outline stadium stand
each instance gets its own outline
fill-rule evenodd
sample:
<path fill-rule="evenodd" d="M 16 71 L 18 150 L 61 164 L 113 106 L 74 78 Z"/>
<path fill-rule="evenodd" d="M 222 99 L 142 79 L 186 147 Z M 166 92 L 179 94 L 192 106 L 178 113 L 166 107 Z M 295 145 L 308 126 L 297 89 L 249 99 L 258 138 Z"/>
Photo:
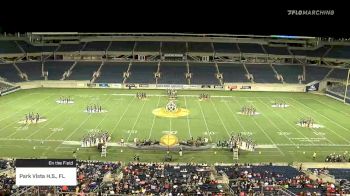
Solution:
<path fill-rule="evenodd" d="M 207 43 L 193 42 L 188 42 L 188 51 L 191 52 L 203 52 L 212 53 L 213 51 L 213 47 L 212 49 L 211 43 Z"/>
<path fill-rule="evenodd" d="M 264 46 L 265 49 L 268 54 L 273 55 L 292 55 L 288 52 L 287 47 L 278 47 Z"/>
<path fill-rule="evenodd" d="M 98 83 L 122 83 L 124 79 L 123 77 L 123 73 L 127 71 L 129 64 L 130 63 L 116 63 L 108 62 L 103 65 L 100 71 L 101 71 L 100 75 L 95 82 Z"/>
<path fill-rule="evenodd" d="M 336 79 L 345 80 L 347 79 L 348 71 L 348 69 L 346 69 L 334 68 L 334 69 L 328 77 L 328 78 L 332 78 Z"/>
<path fill-rule="evenodd" d="M 186 52 L 186 43 L 184 42 L 162 42 L 162 47 L 161 49 L 162 53 L 179 54 L 185 54 Z"/>
<path fill-rule="evenodd" d="M 8 89 L 9 89 L 13 86 L 8 85 L 4 83 L 1 83 L 0 81 L 0 92 L 5 91 Z M 1 160 L 0 162 L 0 171 L 1 169 Z M 1 77 L 0 79 L 1 81 Z"/>
<path fill-rule="evenodd" d="M 22 53 L 21 49 L 19 48 L 15 42 L 16 41 L 0 41 L 0 54 L 18 53 Z"/>
<path fill-rule="evenodd" d="M 307 175 L 302 172 L 300 172 L 294 168 L 289 166 L 274 166 L 270 165 L 268 166 L 216 166 L 216 169 L 219 174 L 225 174 L 229 178 L 231 191 L 236 195 L 246 194 L 250 193 L 252 194 L 260 192 L 263 188 L 264 192 L 268 189 L 274 189 L 275 187 L 279 187 L 285 189 L 294 193 L 298 195 L 325 195 L 339 193 L 343 192 L 343 187 L 337 186 L 337 187 L 333 184 L 324 182 L 321 180 L 311 180 Z M 275 195 L 280 195 L 278 194 L 272 194 Z"/>
<path fill-rule="evenodd" d="M 187 84 L 187 79 L 186 81 L 185 73 L 187 73 L 186 63 L 176 63 L 178 62 L 173 63 L 167 62 L 165 62 L 160 64 L 159 72 L 161 73 L 161 77 L 158 79 L 158 83 L 161 84 Z"/>
<path fill-rule="evenodd" d="M 284 82 L 289 83 L 297 83 L 299 82 L 298 77 L 298 75 L 302 75 L 303 74 L 303 70 L 302 66 L 298 65 L 273 65 L 277 72 L 283 76 Z"/>
<path fill-rule="evenodd" d="M 339 94 L 343 96 L 345 94 L 346 86 L 344 85 L 335 85 L 337 86 L 333 86 L 328 89 L 329 91 Z M 347 97 L 350 97 L 350 89 L 348 85 L 348 89 L 346 93 Z"/>
<path fill-rule="evenodd" d="M 265 52 L 263 50 L 261 45 L 260 44 L 248 43 L 239 43 L 238 46 L 242 54 L 243 53 L 259 53 L 264 54 Z"/>
<path fill-rule="evenodd" d="M 20 77 L 18 72 L 12 64 L 0 64 L 0 75 L 3 79 L 4 78 L 9 81 L 15 82 L 19 82 L 23 81 Z"/>
<path fill-rule="evenodd" d="M 202 195 L 213 194 L 222 192 L 216 181 L 210 180 L 210 168 L 206 166 L 194 165 L 178 165 L 174 166 L 165 164 L 153 164 L 135 163 L 131 163 L 123 169 L 123 178 L 118 185 L 120 191 L 119 194 L 144 194 L 148 195 L 152 194 L 157 195 L 163 194 L 170 195 L 168 194 L 177 195 L 183 194 L 190 195 Z"/>
<path fill-rule="evenodd" d="M 18 67 L 22 72 L 22 73 L 26 73 L 28 77 L 28 80 L 41 80 L 43 79 L 42 74 L 42 62 L 38 61 L 36 62 L 22 62 L 24 63 L 17 62 L 16 64 Z"/>
<path fill-rule="evenodd" d="M 110 42 L 106 41 L 96 41 L 94 42 L 87 42 L 85 48 L 84 46 L 83 51 L 105 51 L 107 48 Z"/>
<path fill-rule="evenodd" d="M 332 48 L 326 56 L 327 57 L 343 59 L 345 59 L 349 58 L 350 54 L 350 46 L 333 46 Z"/>
<path fill-rule="evenodd" d="M 97 71 L 101 64 L 101 62 L 78 62 L 72 71 L 72 74 L 65 80 L 91 80 L 93 73 Z"/>
<path fill-rule="evenodd" d="M 275 74 L 269 64 L 246 64 L 246 67 L 251 75 L 252 73 L 254 77 L 254 81 L 260 83 L 280 83 L 280 82 L 275 76 Z"/>
<path fill-rule="evenodd" d="M 56 50 L 58 46 L 33 46 L 33 45 L 28 43 L 24 41 L 17 41 L 18 44 L 22 47 L 25 52 L 30 53 L 35 53 L 48 52 L 52 52 Z"/>
<path fill-rule="evenodd" d="M 160 50 L 160 42 L 136 42 L 135 51 L 144 52 L 159 52 Z"/>
<path fill-rule="evenodd" d="M 155 80 L 154 73 L 156 73 L 158 68 L 158 63 L 136 62 L 138 63 L 132 63 L 132 64 L 129 71 L 130 72 L 130 76 L 129 77 L 126 81 L 126 83 L 146 83 L 150 84 L 155 83 Z"/>
<path fill-rule="evenodd" d="M 334 168 L 331 168 L 327 169 L 329 174 L 334 176 L 336 180 L 337 179 L 345 179 L 349 181 L 350 181 L 350 169 L 346 169 Z"/>
<path fill-rule="evenodd" d="M 213 43 L 215 52 L 218 53 L 240 53 L 239 49 L 238 49 L 236 44 L 232 43 Z"/>
<path fill-rule="evenodd" d="M 134 48 L 135 42 L 131 41 L 121 41 L 119 42 L 115 41 L 114 43 L 113 41 L 108 50 L 109 51 L 132 51 Z"/>
<path fill-rule="evenodd" d="M 78 43 L 80 44 L 61 44 L 57 51 L 58 52 L 76 52 L 80 51 L 83 48 L 84 44 L 82 43 Z"/>
<path fill-rule="evenodd" d="M 225 83 L 244 82 L 250 82 L 245 75 L 246 75 L 246 72 L 242 64 L 224 63 L 218 63 L 219 70 L 223 75 L 224 81 Z"/>
<path fill-rule="evenodd" d="M 44 63 L 44 71 L 47 71 L 48 73 L 48 80 L 60 80 L 62 77 L 64 72 L 68 70 L 72 65 L 75 62 L 69 61 L 47 61 L 45 62 Z"/>
<path fill-rule="evenodd" d="M 307 83 L 310 82 L 317 80 L 323 80 L 324 78 L 331 69 L 326 67 L 314 66 L 307 66 L 305 67 L 306 71 L 306 81 Z"/>
<path fill-rule="evenodd" d="M 216 64 L 210 63 L 189 63 L 190 74 L 191 73 L 192 73 L 191 82 L 191 84 L 219 84 L 219 80 L 217 79 L 215 75 L 217 72 L 215 65 Z"/>
<path fill-rule="evenodd" d="M 314 50 L 298 50 L 294 49 L 290 51 L 296 56 L 302 56 L 319 57 L 323 57 L 329 49 L 331 47 L 327 46 L 322 46 Z"/>

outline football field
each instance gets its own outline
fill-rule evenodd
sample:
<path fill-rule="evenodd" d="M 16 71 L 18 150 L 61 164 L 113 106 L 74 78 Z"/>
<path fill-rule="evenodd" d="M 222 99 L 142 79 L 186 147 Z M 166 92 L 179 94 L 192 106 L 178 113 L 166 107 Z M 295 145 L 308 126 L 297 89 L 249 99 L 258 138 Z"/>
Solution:
<path fill-rule="evenodd" d="M 171 130 L 180 141 L 200 137 L 206 137 L 215 144 L 218 140 L 227 140 L 232 133 L 238 133 L 253 138 L 258 146 L 254 152 L 241 152 L 239 162 L 276 162 L 313 161 L 312 156 L 313 152 L 317 153 L 316 161 L 323 162 L 326 155 L 334 152 L 341 154 L 350 150 L 350 106 L 322 95 L 299 93 L 239 92 L 207 91 L 212 98 L 205 101 L 200 101 L 197 96 L 205 91 L 178 91 L 177 107 L 189 109 L 190 113 L 187 117 L 171 118 L 157 117 L 151 113 L 154 109 L 164 107 L 169 102 L 165 90 L 127 90 L 105 89 L 35 89 L 31 90 L 22 90 L 12 94 L 0 97 L 0 157 L 11 157 L 72 158 L 72 152 L 78 148 L 77 154 L 79 159 L 93 159 L 131 161 L 134 154 L 139 154 L 142 161 L 162 161 L 164 151 L 142 150 L 137 150 L 114 146 L 108 147 L 108 153 L 106 158 L 101 158 L 97 148 L 80 148 L 80 141 L 88 132 L 96 130 L 108 131 L 111 135 L 112 142 L 119 142 L 122 137 L 127 142 L 133 142 L 134 138 L 158 140 Z M 172 152 L 177 162 L 232 162 L 232 153 L 225 149 L 213 148 L 205 151 L 185 152 L 183 157 L 178 157 L 176 152 Z M 32 112 L 38 113 L 46 120 L 37 124 L 20 123 L 25 119 L 25 115 Z M 311 118 L 321 127 L 317 128 L 299 127 L 298 122 L 300 118 Z M 254 106 L 259 114 L 255 116 L 246 116 L 238 114 L 243 106 Z M 85 112 L 87 105 L 99 104 L 107 112 L 91 114 Z M 74 100 L 74 104 L 60 104 L 56 103 L 60 96 L 69 96 Z M 282 100 L 288 104 L 288 108 L 281 108 L 271 107 L 275 100 Z M 147 92 L 147 100 L 140 100 L 134 95 L 138 92 Z"/>

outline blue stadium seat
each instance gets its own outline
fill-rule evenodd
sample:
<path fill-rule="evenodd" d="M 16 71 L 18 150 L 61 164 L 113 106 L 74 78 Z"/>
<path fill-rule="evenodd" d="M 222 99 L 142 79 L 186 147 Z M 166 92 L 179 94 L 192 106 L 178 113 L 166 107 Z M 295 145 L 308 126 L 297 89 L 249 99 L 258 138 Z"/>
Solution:
<path fill-rule="evenodd" d="M 331 69 L 326 67 L 314 66 L 307 66 L 305 67 L 306 71 L 306 82 L 308 83 L 317 80 L 322 80 Z"/>
<path fill-rule="evenodd" d="M 217 72 L 215 65 L 216 64 L 210 63 L 189 63 L 190 74 L 191 73 L 192 73 L 191 82 L 191 84 L 219 84 L 219 80 L 217 79 L 215 75 Z"/>
<path fill-rule="evenodd" d="M 93 42 L 87 42 L 86 46 L 83 49 L 83 51 L 105 51 L 107 48 L 110 42 L 106 41 L 95 41 Z"/>
<path fill-rule="evenodd" d="M 268 54 L 273 55 L 292 55 L 288 52 L 287 47 L 278 47 L 264 46 L 265 49 Z"/>
<path fill-rule="evenodd" d="M 6 78 L 8 81 L 15 82 L 23 82 L 23 81 L 18 74 L 19 74 L 18 72 L 12 64 L 0 64 L 0 77 Z"/>
<path fill-rule="evenodd" d="M 92 78 L 93 73 L 98 70 L 98 69 L 101 64 L 101 62 L 78 62 L 72 71 L 72 74 L 65 80 L 91 80 Z"/>
<path fill-rule="evenodd" d="M 187 73 L 186 63 L 176 63 L 178 62 L 172 63 L 165 62 L 160 64 L 160 68 L 161 76 L 159 80 L 158 81 L 159 84 L 187 84 L 187 79 L 186 81 L 185 73 Z"/>
<path fill-rule="evenodd" d="M 136 44 L 135 51 L 144 52 L 159 52 L 160 50 L 160 42 L 137 42 Z"/>
<path fill-rule="evenodd" d="M 132 63 L 132 64 L 129 71 L 130 72 L 130 76 L 129 77 L 126 81 L 126 83 L 143 83 L 154 84 L 155 82 L 154 73 L 157 73 L 158 63 L 150 63 L 146 62 L 142 63 L 143 62 L 138 62 L 136 63 Z"/>
<path fill-rule="evenodd" d="M 188 51 L 191 52 L 201 52 L 212 53 L 213 51 L 213 47 L 212 49 L 211 43 L 207 42 L 209 43 L 192 42 L 188 42 Z"/>
<path fill-rule="evenodd" d="M 35 46 L 31 44 L 24 41 L 17 41 L 18 44 L 22 47 L 25 52 L 30 53 L 35 53 L 48 52 L 52 52 L 56 50 L 58 46 Z"/>
<path fill-rule="evenodd" d="M 246 72 L 242 64 L 224 63 L 218 63 L 219 70 L 223 75 L 223 79 L 225 83 L 244 82 L 250 82 L 245 75 L 246 75 Z"/>
<path fill-rule="evenodd" d="M 328 77 L 329 78 L 333 78 L 342 80 L 346 80 L 347 78 L 348 73 L 348 69 L 346 69 L 334 68 L 334 69 Z"/>
<path fill-rule="evenodd" d="M 38 62 L 32 62 L 16 63 L 16 64 L 22 72 L 27 74 L 28 78 L 28 80 L 41 80 L 43 79 L 42 74 L 42 62 L 40 61 L 36 61 Z"/>
<path fill-rule="evenodd" d="M 277 72 L 283 76 L 284 82 L 289 83 L 299 83 L 298 76 L 303 74 L 303 69 L 301 65 L 273 65 Z"/>
<path fill-rule="evenodd" d="M 46 61 L 44 64 L 44 71 L 47 71 L 48 73 L 48 80 L 57 80 L 61 79 L 65 71 L 66 71 L 72 66 L 74 62 L 70 61 Z"/>
<path fill-rule="evenodd" d="M 105 63 L 102 67 L 100 77 L 94 82 L 99 83 L 122 83 L 124 79 L 123 77 L 123 73 L 127 71 L 129 65 L 130 64 L 126 62 L 121 63 L 107 62 L 109 63 Z"/>
<path fill-rule="evenodd" d="M 61 44 L 58 50 L 56 51 L 59 52 L 77 52 L 81 50 L 83 46 L 83 44 L 81 43 L 77 44 Z"/>
<path fill-rule="evenodd" d="M 334 58 L 344 59 L 348 59 L 350 56 L 350 46 L 333 46 L 329 53 L 328 52 L 327 57 Z"/>
<path fill-rule="evenodd" d="M 264 52 L 261 45 L 260 44 L 248 43 L 239 43 L 238 45 L 240 49 L 241 52 L 244 53 L 259 53 L 263 54 Z"/>
<path fill-rule="evenodd" d="M 214 47 L 216 53 L 238 53 L 240 52 L 235 43 L 213 43 Z"/>
<path fill-rule="evenodd" d="M 252 73 L 254 77 L 254 81 L 258 83 L 281 83 L 275 76 L 275 74 L 273 70 L 270 66 L 269 64 L 246 64 L 246 67 L 251 75 Z"/>
<path fill-rule="evenodd" d="M 134 47 L 135 43 L 136 42 L 130 41 L 114 41 L 116 42 L 112 42 L 111 46 L 109 47 L 108 51 L 132 51 Z"/>
<path fill-rule="evenodd" d="M 162 42 L 162 47 L 161 49 L 162 53 L 180 54 L 182 54 L 186 53 L 186 43 L 184 42 Z"/>
<path fill-rule="evenodd" d="M 15 42 L 13 41 L 0 41 L 0 54 L 18 53 L 22 53 L 22 52 Z"/>

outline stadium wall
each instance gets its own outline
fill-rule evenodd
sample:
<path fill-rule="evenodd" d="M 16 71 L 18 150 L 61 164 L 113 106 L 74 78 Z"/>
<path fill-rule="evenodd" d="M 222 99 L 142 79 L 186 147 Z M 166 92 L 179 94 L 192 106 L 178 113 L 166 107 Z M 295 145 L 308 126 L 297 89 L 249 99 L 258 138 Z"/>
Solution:
<path fill-rule="evenodd" d="M 89 81 L 32 81 L 26 82 L 17 83 L 22 89 L 43 88 L 102 88 L 137 89 L 167 89 L 171 88 L 178 89 L 204 90 L 220 90 L 243 91 L 265 91 L 288 92 L 305 92 L 305 85 L 301 84 L 262 84 L 240 83 L 230 83 L 223 86 L 219 85 L 193 85 L 171 84 L 127 84 L 105 83 L 96 83 L 90 84 Z"/>
<path fill-rule="evenodd" d="M 241 83 L 225 83 L 224 88 L 226 89 L 224 90 L 237 91 L 267 91 L 286 92 L 305 92 L 305 85 L 303 84 L 261 84 Z"/>

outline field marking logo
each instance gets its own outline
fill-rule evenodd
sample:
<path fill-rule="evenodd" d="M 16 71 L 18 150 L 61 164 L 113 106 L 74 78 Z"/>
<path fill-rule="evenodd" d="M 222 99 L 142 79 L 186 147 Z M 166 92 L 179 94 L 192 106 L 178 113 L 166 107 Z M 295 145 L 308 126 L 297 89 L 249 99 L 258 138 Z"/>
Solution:
<path fill-rule="evenodd" d="M 238 132 L 242 135 L 247 136 L 251 136 L 255 133 L 251 132 Z"/>
<path fill-rule="evenodd" d="M 177 133 L 177 131 L 162 131 L 163 134 L 167 134 L 176 135 Z"/>
<path fill-rule="evenodd" d="M 136 130 L 124 130 L 125 133 L 132 134 L 137 134 L 138 131 Z"/>
<path fill-rule="evenodd" d="M 277 132 L 279 136 L 287 136 L 292 134 L 289 132 Z"/>
<path fill-rule="evenodd" d="M 53 132 L 59 132 L 63 131 L 63 128 L 48 128 Z"/>
<path fill-rule="evenodd" d="M 318 136 L 323 136 L 327 134 L 323 132 L 319 132 L 315 131 L 313 133 Z"/>
<path fill-rule="evenodd" d="M 28 130 L 29 126 L 25 125 L 27 126 L 13 127 L 17 130 L 15 131 L 23 131 Z"/>
<path fill-rule="evenodd" d="M 208 131 L 210 130 L 206 131 L 205 130 L 204 135 L 215 135 L 217 133 L 213 131 Z"/>

